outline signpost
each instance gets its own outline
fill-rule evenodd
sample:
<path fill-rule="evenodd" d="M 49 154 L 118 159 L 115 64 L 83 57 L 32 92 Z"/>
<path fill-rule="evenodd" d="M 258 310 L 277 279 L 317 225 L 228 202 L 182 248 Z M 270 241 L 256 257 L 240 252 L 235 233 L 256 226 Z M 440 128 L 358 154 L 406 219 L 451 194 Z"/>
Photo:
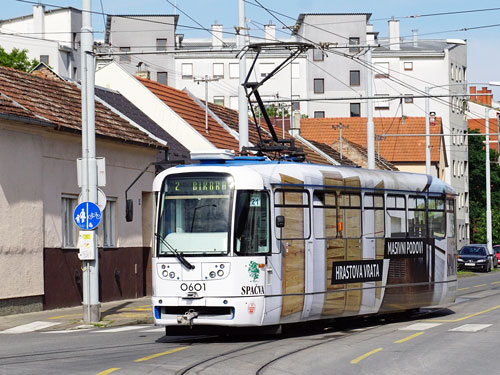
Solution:
<path fill-rule="evenodd" d="M 96 228 L 100 223 L 102 214 L 100 208 L 95 204 L 91 202 L 83 202 L 76 207 L 73 216 L 75 224 L 81 229 L 86 230 L 92 230 Z"/>

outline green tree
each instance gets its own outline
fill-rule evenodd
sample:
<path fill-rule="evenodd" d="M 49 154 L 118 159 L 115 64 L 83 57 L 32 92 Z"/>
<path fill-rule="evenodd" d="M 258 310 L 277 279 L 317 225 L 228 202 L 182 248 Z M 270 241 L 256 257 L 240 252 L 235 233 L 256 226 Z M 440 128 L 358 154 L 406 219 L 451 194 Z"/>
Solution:
<path fill-rule="evenodd" d="M 486 177 L 485 164 L 485 136 L 468 136 L 469 152 L 469 202 L 470 234 L 471 242 L 476 243 L 486 243 L 486 194 L 485 181 Z M 492 236 L 493 244 L 500 243 L 500 167 L 498 163 L 498 153 L 494 150 L 490 148 L 490 170 L 491 192 L 492 228 Z M 469 133 L 473 134 L 477 134 L 479 130 L 470 130 Z"/>
<path fill-rule="evenodd" d="M 11 52 L 7 53 L 0 45 L 0 66 L 8 67 L 23 71 L 28 72 L 36 66 L 39 62 L 35 59 L 30 61 L 27 55 L 27 49 L 20 50 L 17 48 L 13 48 Z"/>

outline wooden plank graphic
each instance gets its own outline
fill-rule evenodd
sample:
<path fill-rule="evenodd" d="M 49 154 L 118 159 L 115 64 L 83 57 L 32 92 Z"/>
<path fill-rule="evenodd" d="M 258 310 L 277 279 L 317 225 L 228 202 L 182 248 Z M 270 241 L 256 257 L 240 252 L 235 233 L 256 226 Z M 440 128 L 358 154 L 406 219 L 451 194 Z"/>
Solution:
<path fill-rule="evenodd" d="M 282 240 L 283 256 L 283 271 L 282 288 L 284 296 L 282 305 L 281 316 L 287 316 L 302 311 L 304 302 L 305 282 L 305 240 Z M 283 229 L 282 238 L 304 238 L 304 209 L 295 207 L 282 207 L 281 211 L 284 216 L 286 221 Z M 304 204 L 302 194 L 295 193 L 293 194 L 288 194 L 286 200 L 286 204 Z M 285 175 L 281 175 L 281 182 L 287 184 L 302 184 L 304 182 L 290 176 Z M 290 296 L 286 294 L 300 294 Z"/>

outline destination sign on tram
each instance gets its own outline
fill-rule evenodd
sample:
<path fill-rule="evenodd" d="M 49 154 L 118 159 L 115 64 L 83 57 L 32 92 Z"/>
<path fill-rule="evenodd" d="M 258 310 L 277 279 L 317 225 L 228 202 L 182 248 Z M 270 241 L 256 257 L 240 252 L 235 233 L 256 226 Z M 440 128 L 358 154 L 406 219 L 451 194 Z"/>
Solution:
<path fill-rule="evenodd" d="M 199 178 L 193 177 L 188 178 L 182 177 L 169 176 L 167 180 L 167 191 L 169 195 L 227 195 L 230 190 L 230 182 L 228 178 L 224 176 L 200 176 Z"/>

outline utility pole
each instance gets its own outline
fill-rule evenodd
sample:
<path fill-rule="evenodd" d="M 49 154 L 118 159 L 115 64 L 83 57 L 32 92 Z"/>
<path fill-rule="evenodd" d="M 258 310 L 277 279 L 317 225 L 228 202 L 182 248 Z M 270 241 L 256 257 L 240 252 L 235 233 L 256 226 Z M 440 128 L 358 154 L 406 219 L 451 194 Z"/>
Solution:
<path fill-rule="evenodd" d="M 332 129 L 337 130 L 338 128 L 340 132 L 339 137 L 339 142 L 340 148 L 339 146 L 340 159 L 343 159 L 343 153 L 342 134 L 342 129 L 348 129 L 349 127 L 349 125 L 344 125 L 341 123 L 337 124 L 339 125 L 332 125 Z"/>
<path fill-rule="evenodd" d="M 97 204 L 97 169 L 95 135 L 95 72 L 94 57 L 92 53 L 93 41 L 93 30 L 91 24 L 91 0 L 82 0 L 81 56 L 82 69 L 81 74 L 82 131 L 82 145 L 81 192 L 83 202 L 91 202 Z M 84 260 L 82 265 L 83 273 L 83 294 L 84 322 L 87 323 L 100 321 L 99 282 L 98 276 L 99 272 L 97 245 L 97 236 L 94 231 L 92 244 L 93 248 L 94 260 Z"/>
<path fill-rule="evenodd" d="M 372 50 L 369 45 L 366 55 L 366 73 L 367 113 L 367 139 L 368 169 L 375 169 L 375 143 L 374 130 L 373 111 L 372 88 L 373 79 L 372 78 Z"/>
<path fill-rule="evenodd" d="M 492 252 L 492 227 L 491 204 L 491 193 L 490 170 L 490 154 L 489 131 L 489 113 L 490 107 L 485 107 L 485 134 L 486 166 L 485 164 L 486 172 L 486 187 L 486 232 L 487 246 L 489 254 L 493 253 Z"/>
<path fill-rule="evenodd" d="M 194 79 L 194 82 L 201 83 L 199 82 L 204 82 L 205 84 L 205 128 L 207 134 L 208 132 L 208 83 L 211 82 L 220 80 L 217 78 L 208 78 L 208 75 L 205 75 L 204 78 L 198 79 Z"/>
<path fill-rule="evenodd" d="M 239 150 L 249 145 L 248 128 L 248 100 L 243 86 L 246 76 L 246 54 L 242 54 L 239 63 L 239 80 L 240 84 L 238 90 L 239 132 Z M 238 25 L 237 46 L 240 51 L 242 50 L 246 43 L 245 39 L 246 35 L 244 31 L 245 29 L 245 11 L 244 0 L 238 0 Z"/>
<path fill-rule="evenodd" d="M 425 156 L 426 174 L 429 175 L 431 174 L 431 168 L 430 137 L 430 99 L 429 97 L 430 87 L 425 87 L 425 132 L 426 136 L 425 147 Z"/>

